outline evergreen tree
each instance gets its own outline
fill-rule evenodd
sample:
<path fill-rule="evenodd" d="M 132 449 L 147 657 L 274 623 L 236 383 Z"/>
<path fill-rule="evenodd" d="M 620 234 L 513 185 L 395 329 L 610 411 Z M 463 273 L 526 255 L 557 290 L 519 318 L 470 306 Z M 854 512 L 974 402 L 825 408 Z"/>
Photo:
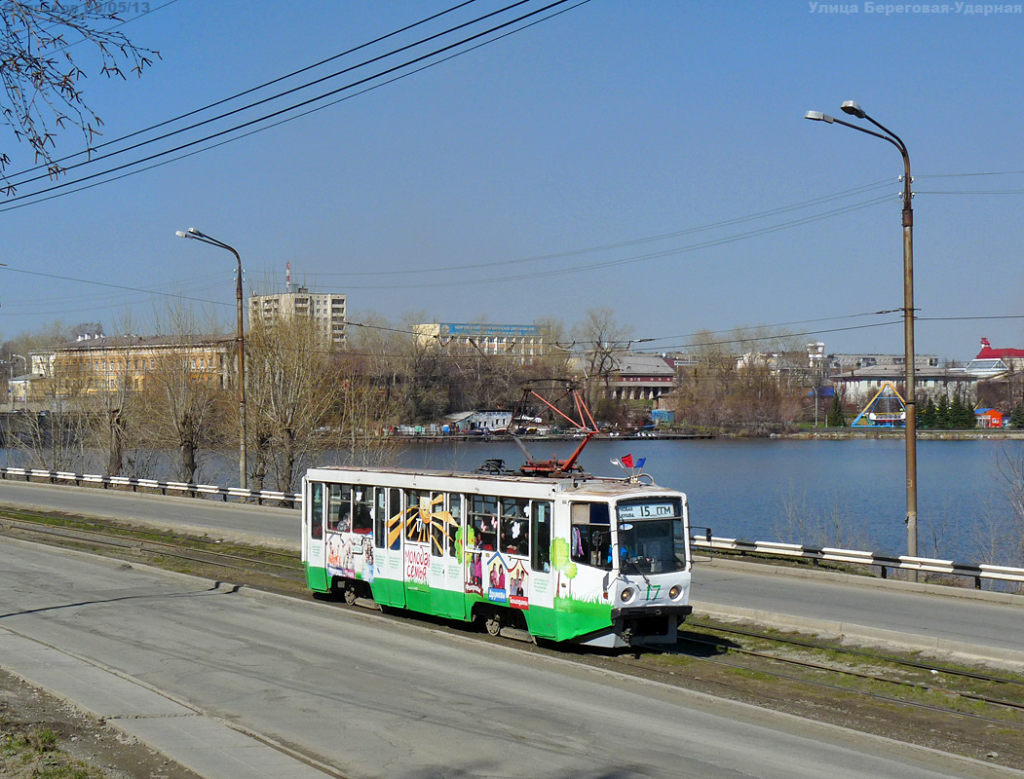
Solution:
<path fill-rule="evenodd" d="M 923 428 L 934 428 L 936 425 L 936 418 L 937 410 L 933 399 L 929 398 L 926 404 L 918 413 L 918 418 L 919 426 Z"/>
<path fill-rule="evenodd" d="M 962 429 L 964 422 L 964 407 L 959 393 L 955 394 L 952 402 L 949 407 L 948 418 L 948 428 L 953 429 Z"/>
<path fill-rule="evenodd" d="M 1024 428 L 1024 403 L 1018 402 L 1014 407 L 1011 413 L 1010 419 L 1010 423 L 1013 428 Z"/>
<path fill-rule="evenodd" d="M 974 405 L 966 395 L 964 396 L 963 403 L 962 422 L 961 429 L 973 429 L 977 427 L 977 417 L 975 413 Z"/>
<path fill-rule="evenodd" d="M 949 429 L 949 416 L 950 408 L 947 396 L 943 395 L 936 409 L 935 418 L 935 429 Z"/>
<path fill-rule="evenodd" d="M 833 396 L 833 400 L 826 418 L 826 427 L 846 427 L 846 421 L 839 395 L 836 392 Z"/>

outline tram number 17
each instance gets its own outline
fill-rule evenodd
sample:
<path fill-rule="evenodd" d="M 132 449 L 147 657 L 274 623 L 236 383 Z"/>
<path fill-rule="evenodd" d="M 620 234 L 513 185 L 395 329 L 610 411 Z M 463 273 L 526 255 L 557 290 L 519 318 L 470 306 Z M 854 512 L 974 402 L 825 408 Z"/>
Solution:
<path fill-rule="evenodd" d="M 661 584 L 648 584 L 647 588 L 646 597 L 646 601 L 657 600 L 660 593 Z"/>

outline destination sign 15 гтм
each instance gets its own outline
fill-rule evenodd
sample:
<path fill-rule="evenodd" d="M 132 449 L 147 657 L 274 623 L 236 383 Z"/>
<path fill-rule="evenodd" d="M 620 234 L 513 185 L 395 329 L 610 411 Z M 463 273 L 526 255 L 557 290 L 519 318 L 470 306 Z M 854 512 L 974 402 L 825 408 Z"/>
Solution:
<path fill-rule="evenodd" d="M 618 520 L 640 520 L 650 518 L 664 518 L 677 516 L 676 507 L 672 502 L 661 502 L 657 503 L 627 503 L 618 505 Z"/>

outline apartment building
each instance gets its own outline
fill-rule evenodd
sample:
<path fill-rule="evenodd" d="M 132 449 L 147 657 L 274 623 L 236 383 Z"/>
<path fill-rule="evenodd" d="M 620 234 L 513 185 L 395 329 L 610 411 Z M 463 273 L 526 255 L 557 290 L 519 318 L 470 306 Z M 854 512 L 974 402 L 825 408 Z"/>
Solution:
<path fill-rule="evenodd" d="M 282 293 L 250 296 L 249 303 L 249 324 L 259 321 L 269 328 L 276 322 L 300 317 L 312 320 L 324 338 L 337 345 L 345 344 L 347 317 L 347 296 L 343 294 L 310 292 L 306 286 L 291 283 L 290 264 L 288 262 L 286 274 L 286 291 Z"/>

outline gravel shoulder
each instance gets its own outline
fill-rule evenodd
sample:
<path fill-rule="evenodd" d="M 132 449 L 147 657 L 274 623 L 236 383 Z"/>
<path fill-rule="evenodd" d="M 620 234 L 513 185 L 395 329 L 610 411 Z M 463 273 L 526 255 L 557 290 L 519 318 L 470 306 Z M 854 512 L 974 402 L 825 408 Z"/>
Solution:
<path fill-rule="evenodd" d="M 0 778 L 27 779 L 45 776 L 72 779 L 202 779 L 197 775 L 133 738 L 11 674 L 0 668 Z"/>

